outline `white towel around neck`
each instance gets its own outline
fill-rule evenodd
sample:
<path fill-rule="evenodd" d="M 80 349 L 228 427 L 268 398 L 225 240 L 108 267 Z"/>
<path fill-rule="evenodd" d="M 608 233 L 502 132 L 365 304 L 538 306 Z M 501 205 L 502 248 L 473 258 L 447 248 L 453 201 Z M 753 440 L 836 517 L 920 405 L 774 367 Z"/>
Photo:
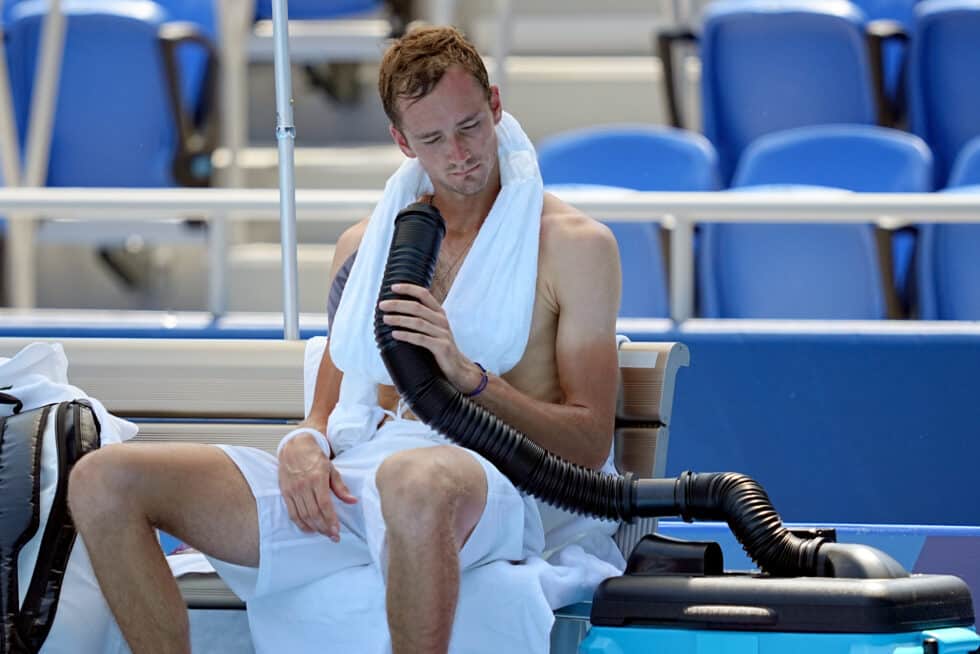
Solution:
<path fill-rule="evenodd" d="M 536 285 L 540 223 L 543 200 L 543 186 L 533 146 L 516 120 L 506 112 L 496 127 L 502 187 L 443 303 L 458 347 L 465 356 L 482 364 L 490 373 L 503 374 L 519 362 L 526 346 L 530 328 Z M 328 421 L 328 435 L 339 452 L 372 437 L 383 414 L 377 403 L 377 384 L 392 384 L 374 340 L 373 319 L 388 251 L 394 230 L 394 220 L 399 211 L 433 189 L 430 180 L 417 159 L 407 159 L 387 182 L 381 199 L 369 220 L 335 317 L 329 341 L 331 359 L 344 374 L 338 402 Z"/>

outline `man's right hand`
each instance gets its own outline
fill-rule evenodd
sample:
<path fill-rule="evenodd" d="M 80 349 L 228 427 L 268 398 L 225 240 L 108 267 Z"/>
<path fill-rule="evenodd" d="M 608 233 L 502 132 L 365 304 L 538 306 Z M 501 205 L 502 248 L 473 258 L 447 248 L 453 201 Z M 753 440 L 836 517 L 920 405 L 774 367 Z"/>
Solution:
<path fill-rule="evenodd" d="M 344 483 L 339 472 L 311 435 L 301 434 L 286 443 L 279 455 L 279 484 L 290 518 L 306 533 L 318 532 L 327 536 L 335 542 L 339 542 L 339 523 L 332 499 L 334 495 L 349 505 L 358 502 Z"/>

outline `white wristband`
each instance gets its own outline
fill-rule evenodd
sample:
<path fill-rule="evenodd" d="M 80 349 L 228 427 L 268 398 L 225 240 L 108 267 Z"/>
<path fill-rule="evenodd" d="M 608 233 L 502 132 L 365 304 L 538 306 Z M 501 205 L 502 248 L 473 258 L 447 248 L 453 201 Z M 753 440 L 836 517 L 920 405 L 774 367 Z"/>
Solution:
<path fill-rule="evenodd" d="M 286 434 L 282 439 L 277 448 L 277 460 L 285 445 L 299 435 L 308 434 L 312 436 L 318 445 L 328 458 L 332 458 L 333 449 L 329 440 L 324 433 L 309 427 L 300 427 Z"/>

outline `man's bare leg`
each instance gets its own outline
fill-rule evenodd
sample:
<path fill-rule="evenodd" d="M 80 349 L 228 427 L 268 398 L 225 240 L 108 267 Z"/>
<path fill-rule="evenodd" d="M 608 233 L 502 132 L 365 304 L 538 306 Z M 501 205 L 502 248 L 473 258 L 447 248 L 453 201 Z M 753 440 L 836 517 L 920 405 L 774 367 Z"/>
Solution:
<path fill-rule="evenodd" d="M 453 447 L 435 447 L 398 453 L 385 461 L 378 470 L 377 479 L 385 522 L 388 554 L 387 587 L 386 595 L 388 620 L 394 654 L 413 653 L 442 653 L 448 650 L 460 584 L 459 552 L 482 515 L 487 496 L 487 484 L 483 468 L 467 453 Z"/>
<path fill-rule="evenodd" d="M 259 559 L 257 516 L 254 499 L 244 478 L 231 460 L 217 448 L 203 445 L 139 444 L 110 445 L 83 458 L 72 472 L 69 487 L 69 501 L 74 522 L 85 543 L 103 593 L 133 653 L 190 653 L 187 610 L 154 533 L 156 526 L 200 550 L 229 562 L 256 567 Z"/>

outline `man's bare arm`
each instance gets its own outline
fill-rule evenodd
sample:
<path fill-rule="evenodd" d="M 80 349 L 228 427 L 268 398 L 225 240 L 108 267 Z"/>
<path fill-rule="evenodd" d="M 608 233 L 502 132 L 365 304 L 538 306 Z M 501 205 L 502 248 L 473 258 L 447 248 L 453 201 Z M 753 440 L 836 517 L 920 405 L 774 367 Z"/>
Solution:
<path fill-rule="evenodd" d="M 333 365 L 328 346 L 324 351 L 318 370 L 310 412 L 303 424 L 321 431 L 325 431 L 328 418 L 338 400 L 342 372 Z M 332 287 L 341 266 L 357 249 L 366 227 L 366 219 L 346 230 L 337 241 L 330 272 L 328 289 Z"/>
<path fill-rule="evenodd" d="M 279 485 L 291 520 L 302 530 L 308 532 L 320 532 L 335 541 L 339 541 L 339 524 L 332 503 L 332 495 L 349 504 L 357 501 L 346 486 L 327 454 L 322 451 L 313 437 L 308 434 L 301 434 L 285 444 L 279 453 Z M 326 347 L 319 366 L 311 410 L 300 426 L 325 431 L 329 415 L 337 403 L 342 374 L 333 363 Z M 331 286 L 341 265 L 358 248 L 366 220 L 345 231 L 337 243 L 330 278 Z"/>
<path fill-rule="evenodd" d="M 553 273 L 552 282 L 559 306 L 556 346 L 556 359 L 559 381 L 564 397 L 561 405 L 533 399 L 498 377 L 491 376 L 487 389 L 476 398 L 479 403 L 550 451 L 572 462 L 591 468 L 601 467 L 608 455 L 615 421 L 615 407 L 618 385 L 618 363 L 615 340 L 615 322 L 620 293 L 620 272 L 618 250 L 614 237 L 605 226 L 581 216 L 561 223 L 554 238 L 547 246 Z"/>

